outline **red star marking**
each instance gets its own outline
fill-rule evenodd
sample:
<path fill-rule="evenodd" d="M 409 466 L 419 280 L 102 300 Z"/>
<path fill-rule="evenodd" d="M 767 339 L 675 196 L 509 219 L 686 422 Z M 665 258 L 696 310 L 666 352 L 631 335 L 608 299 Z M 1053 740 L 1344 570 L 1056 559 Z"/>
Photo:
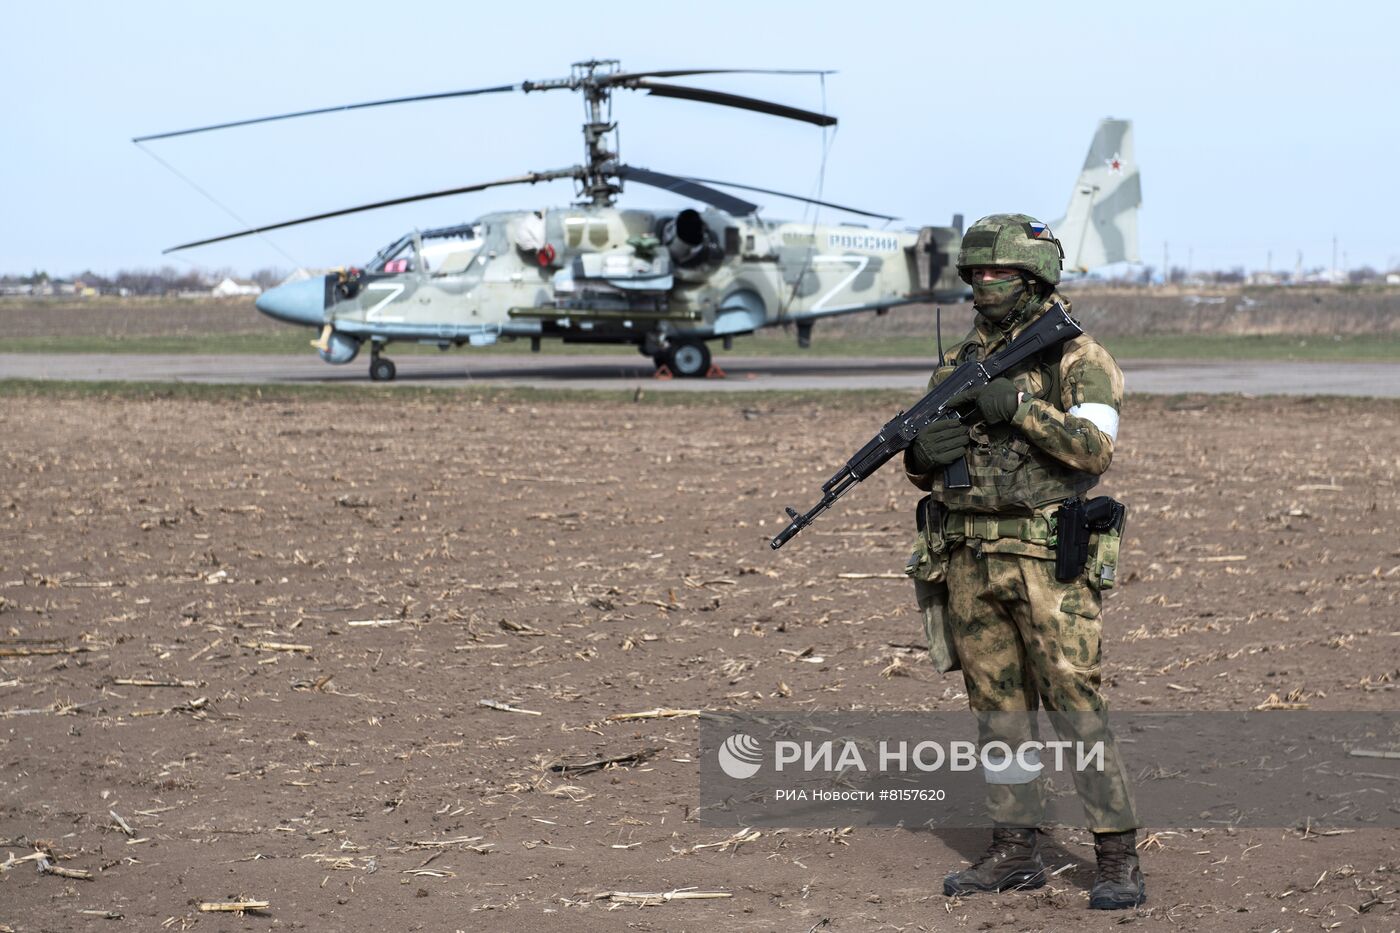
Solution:
<path fill-rule="evenodd" d="M 1104 160 L 1110 171 L 1110 174 L 1122 174 L 1122 170 L 1123 164 L 1119 153 L 1115 153 L 1112 158 Z"/>

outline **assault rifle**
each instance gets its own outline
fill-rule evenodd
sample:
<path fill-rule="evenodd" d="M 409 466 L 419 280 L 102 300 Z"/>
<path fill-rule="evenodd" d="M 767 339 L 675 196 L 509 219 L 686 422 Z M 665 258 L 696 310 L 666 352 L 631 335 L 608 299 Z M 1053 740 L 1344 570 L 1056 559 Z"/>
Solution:
<path fill-rule="evenodd" d="M 1082 334 L 1082 329 L 1058 301 L 1001 350 L 984 360 L 964 362 L 909 409 L 898 413 L 838 471 L 822 487 L 822 498 L 812 509 L 802 515 L 789 506 L 785 510 L 791 521 L 785 529 L 770 541 L 770 546 L 776 550 L 798 533 L 854 486 L 870 476 L 897 454 L 908 448 L 923 429 L 938 419 L 961 419 L 963 415 L 947 403 L 963 391 L 985 385 L 1040 352 Z M 945 467 L 944 482 L 947 488 L 968 488 L 970 481 L 965 456 Z"/>

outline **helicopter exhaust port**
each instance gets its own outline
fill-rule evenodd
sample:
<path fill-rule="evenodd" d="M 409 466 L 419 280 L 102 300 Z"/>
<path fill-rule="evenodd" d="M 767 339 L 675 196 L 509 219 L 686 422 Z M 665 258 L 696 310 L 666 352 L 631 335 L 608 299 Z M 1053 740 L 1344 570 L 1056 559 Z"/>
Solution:
<path fill-rule="evenodd" d="M 659 238 L 669 252 L 674 263 L 681 268 L 687 268 L 702 264 L 712 259 L 717 251 L 717 244 L 698 212 L 691 207 L 678 212 L 674 218 L 669 218 L 662 223 L 659 232 Z"/>

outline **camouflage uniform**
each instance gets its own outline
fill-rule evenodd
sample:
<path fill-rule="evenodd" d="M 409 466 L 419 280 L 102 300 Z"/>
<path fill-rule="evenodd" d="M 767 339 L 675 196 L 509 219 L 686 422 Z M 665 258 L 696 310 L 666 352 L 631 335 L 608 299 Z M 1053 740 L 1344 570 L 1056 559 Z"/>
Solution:
<path fill-rule="evenodd" d="M 1069 583 L 1055 579 L 1051 519 L 1062 500 L 1087 493 L 1110 464 L 1123 392 L 1123 375 L 1109 352 L 1085 334 L 1008 374 L 1023 398 L 1008 423 L 973 425 L 966 455 L 972 486 L 966 489 L 946 489 L 941 468 L 922 473 L 906 458 L 908 478 L 944 507 L 941 546 L 926 580 L 946 583 L 946 631 L 963 674 L 972 711 L 1028 711 L 1043 705 L 1050 711 L 1101 713 L 1108 707 L 1101 693 L 1101 597 L 1084 574 Z M 1094 833 L 1122 832 L 1138 826 L 1125 773 L 1109 735 L 1104 771 L 1077 772 L 1076 779 Z M 929 383 L 931 387 L 946 378 L 960 362 L 988 357 L 1056 302 L 1071 306 L 1060 294 L 1045 289 L 1000 326 L 978 315 L 973 331 L 944 357 Z M 1043 810 L 1042 781 L 1026 778 L 1024 783 L 988 784 L 988 808 L 995 823 L 1008 826 L 1036 826 Z M 1070 717 L 1067 739 L 1094 737 L 1100 717 Z M 997 218 L 1026 218 L 1021 215 L 993 215 Z"/>

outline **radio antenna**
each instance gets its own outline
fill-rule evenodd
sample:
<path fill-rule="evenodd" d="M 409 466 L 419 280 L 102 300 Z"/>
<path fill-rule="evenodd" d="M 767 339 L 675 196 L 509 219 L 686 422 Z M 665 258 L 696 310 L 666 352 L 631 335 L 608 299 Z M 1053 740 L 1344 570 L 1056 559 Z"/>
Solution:
<path fill-rule="evenodd" d="M 938 356 L 938 364 L 940 367 L 944 365 L 943 350 L 941 339 L 941 306 L 935 305 L 936 323 L 936 341 Z"/>

